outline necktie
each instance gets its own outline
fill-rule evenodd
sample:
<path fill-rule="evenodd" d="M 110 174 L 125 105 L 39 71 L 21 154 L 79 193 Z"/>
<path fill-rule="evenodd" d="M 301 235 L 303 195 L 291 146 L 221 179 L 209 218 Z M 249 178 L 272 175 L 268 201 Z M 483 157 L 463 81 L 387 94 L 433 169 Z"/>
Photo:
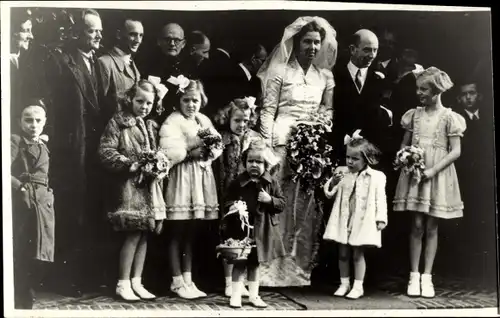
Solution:
<path fill-rule="evenodd" d="M 361 91 L 362 87 L 361 76 L 361 72 L 359 68 L 358 70 L 355 77 L 355 84 L 358 89 L 358 91 Z"/>

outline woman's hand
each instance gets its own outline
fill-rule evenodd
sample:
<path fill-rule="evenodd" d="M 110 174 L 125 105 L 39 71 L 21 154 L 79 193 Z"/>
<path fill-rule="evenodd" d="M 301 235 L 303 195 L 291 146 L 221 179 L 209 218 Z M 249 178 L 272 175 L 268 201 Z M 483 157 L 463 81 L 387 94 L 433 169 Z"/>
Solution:
<path fill-rule="evenodd" d="M 422 179 L 425 180 L 432 179 L 436 174 L 436 173 L 435 169 L 431 168 L 430 169 L 426 169 L 422 174 Z"/>
<path fill-rule="evenodd" d="M 137 162 L 133 162 L 135 163 L 132 163 L 129 169 L 130 172 L 135 172 L 140 168 L 140 164 Z"/>

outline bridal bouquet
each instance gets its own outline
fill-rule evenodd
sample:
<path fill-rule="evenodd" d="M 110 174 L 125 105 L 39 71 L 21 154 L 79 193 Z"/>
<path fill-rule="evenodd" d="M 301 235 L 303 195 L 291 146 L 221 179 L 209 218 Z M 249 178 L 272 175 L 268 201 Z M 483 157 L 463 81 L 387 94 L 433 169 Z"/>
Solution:
<path fill-rule="evenodd" d="M 164 179 L 168 174 L 169 170 L 171 166 L 170 162 L 166 156 L 160 151 L 144 151 L 141 155 L 138 162 L 140 166 L 138 176 L 136 182 L 140 187 L 155 179 Z"/>
<path fill-rule="evenodd" d="M 411 145 L 412 146 L 407 146 L 397 152 L 396 157 L 394 164 L 394 170 L 400 170 L 404 173 L 412 175 L 414 179 L 418 182 L 421 180 L 423 171 L 425 170 L 424 151 L 423 149 L 417 146 Z"/>
<path fill-rule="evenodd" d="M 287 158 L 292 170 L 292 182 L 299 182 L 306 191 L 310 193 L 315 191 L 316 187 L 322 187 L 328 179 L 336 165 L 330 159 L 332 154 L 333 148 L 327 141 L 327 133 L 331 131 L 332 123 L 319 116 L 311 116 L 310 120 L 298 122 L 292 133 L 287 145 Z"/>

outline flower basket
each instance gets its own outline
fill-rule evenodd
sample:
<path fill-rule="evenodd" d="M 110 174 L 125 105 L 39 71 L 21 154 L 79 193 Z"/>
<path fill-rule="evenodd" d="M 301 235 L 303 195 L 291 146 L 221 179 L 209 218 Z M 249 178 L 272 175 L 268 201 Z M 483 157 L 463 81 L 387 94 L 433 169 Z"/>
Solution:
<path fill-rule="evenodd" d="M 253 241 L 250 237 L 250 229 L 254 227 L 250 225 L 248 221 L 248 213 L 246 203 L 242 201 L 236 201 L 231 207 L 228 213 L 224 215 L 223 220 L 229 215 L 233 214 L 238 213 L 240 217 L 241 225 L 242 229 L 247 228 L 247 234 L 245 238 L 241 240 L 230 238 L 226 240 L 220 244 L 216 247 L 217 257 L 221 257 L 225 259 L 230 263 L 242 261 L 246 261 L 253 248 L 256 246 Z"/>

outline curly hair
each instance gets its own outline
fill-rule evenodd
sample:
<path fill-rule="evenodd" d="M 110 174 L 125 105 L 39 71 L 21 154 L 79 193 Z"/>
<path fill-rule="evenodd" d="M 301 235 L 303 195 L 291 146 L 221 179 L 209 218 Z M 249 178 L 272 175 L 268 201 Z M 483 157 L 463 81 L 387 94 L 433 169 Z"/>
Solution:
<path fill-rule="evenodd" d="M 262 152 L 262 156 L 264 160 L 265 168 L 266 171 L 270 171 L 271 168 L 273 168 L 273 162 L 277 162 L 274 154 L 270 147 L 269 147 L 263 139 L 258 139 L 252 141 L 247 149 L 243 152 L 241 157 L 241 161 L 246 168 L 246 163 L 249 151 L 258 151 Z"/>
<path fill-rule="evenodd" d="M 362 139 L 354 139 L 350 141 L 347 145 L 347 147 L 358 148 L 366 161 L 368 165 L 373 166 L 378 164 L 380 160 L 382 154 L 380 150 L 372 143 L 363 137 Z"/>
<path fill-rule="evenodd" d="M 438 93 L 443 93 L 452 88 L 454 84 L 447 73 L 441 70 L 436 67 L 429 67 L 417 75 L 417 82 L 428 83 L 432 88 L 434 92 Z"/>
<path fill-rule="evenodd" d="M 118 97 L 122 105 L 129 110 L 131 110 L 132 100 L 136 95 L 138 90 L 140 89 L 146 92 L 154 93 L 155 98 L 154 96 L 153 109 L 159 101 L 158 92 L 156 88 L 153 83 L 146 79 L 142 79 L 136 83 L 123 94 L 125 95 Z"/>
<path fill-rule="evenodd" d="M 250 129 L 256 126 L 257 120 L 257 115 L 255 111 L 251 108 L 246 100 L 240 98 L 236 98 L 223 108 L 221 109 L 215 114 L 213 119 L 215 124 L 221 128 L 230 131 L 230 122 L 232 117 L 237 110 L 244 112 L 250 110 L 250 120 L 248 126 L 249 130 Z"/>
<path fill-rule="evenodd" d="M 325 38 L 326 34 L 325 28 L 324 30 L 316 21 L 311 21 L 311 22 L 303 26 L 300 31 L 296 34 L 295 34 L 293 38 L 293 42 L 294 48 L 298 48 L 298 45 L 303 36 L 309 32 L 318 32 L 320 35 L 321 41 L 322 43 Z"/>

